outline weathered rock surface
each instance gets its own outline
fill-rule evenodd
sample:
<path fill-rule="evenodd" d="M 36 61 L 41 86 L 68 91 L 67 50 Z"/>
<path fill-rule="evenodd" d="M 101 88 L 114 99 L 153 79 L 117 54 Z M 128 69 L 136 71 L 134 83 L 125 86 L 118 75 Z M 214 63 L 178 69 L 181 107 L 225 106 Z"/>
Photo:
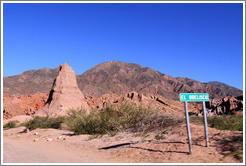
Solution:
<path fill-rule="evenodd" d="M 3 94 L 3 117 L 4 119 L 8 119 L 14 116 L 21 115 L 31 115 L 35 113 L 38 110 L 43 107 L 48 97 L 48 94 L 38 93 L 32 95 L 31 94 L 27 95 L 23 95 L 18 97 L 11 95 L 7 94 Z"/>
<path fill-rule="evenodd" d="M 208 102 L 206 104 L 208 115 L 209 116 L 219 115 L 226 114 L 242 114 L 243 112 L 243 96 L 233 97 L 228 96 L 221 99 L 212 99 Z M 200 114 L 202 114 L 202 111 L 200 111 Z"/>
<path fill-rule="evenodd" d="M 70 109 L 84 109 L 88 111 L 90 109 L 85 99 L 83 94 L 77 86 L 76 75 L 70 66 L 68 66 L 65 62 L 64 64 L 60 66 L 59 72 L 57 76 L 54 81 L 53 86 L 49 94 L 49 97 L 44 107 L 35 114 L 37 116 L 44 116 L 48 115 L 51 116 L 55 116 L 66 115 Z"/>
<path fill-rule="evenodd" d="M 159 95 L 155 95 L 147 93 L 139 93 L 132 91 L 133 92 L 125 93 L 120 95 L 112 94 L 105 94 L 98 98 L 94 98 L 94 97 L 87 98 L 89 104 L 91 108 L 100 110 L 105 108 L 109 106 L 117 105 L 134 104 L 138 106 L 140 106 L 151 109 L 156 110 L 164 111 L 165 112 L 174 114 L 182 117 L 185 115 L 184 104 L 183 102 L 173 100 L 165 98 Z M 189 107 L 189 111 L 192 112 L 197 112 L 198 110 L 194 105 L 190 104 Z"/>

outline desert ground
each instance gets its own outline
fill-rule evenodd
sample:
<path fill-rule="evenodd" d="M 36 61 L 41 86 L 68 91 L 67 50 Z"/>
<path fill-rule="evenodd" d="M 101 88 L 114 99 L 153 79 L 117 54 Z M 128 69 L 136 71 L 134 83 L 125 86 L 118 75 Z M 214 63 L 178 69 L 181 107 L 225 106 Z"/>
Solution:
<path fill-rule="evenodd" d="M 158 139 L 156 137 L 160 132 L 141 133 L 121 132 L 113 136 L 106 135 L 97 138 L 90 135 L 76 135 L 72 132 L 64 130 L 52 129 L 37 129 L 27 132 L 25 131 L 25 127 L 21 127 L 5 130 L 3 134 L 3 163 L 238 163 L 239 161 L 231 154 L 231 141 L 236 138 L 243 134 L 239 131 L 234 132 L 218 130 L 213 128 L 209 128 L 209 137 L 210 147 L 205 147 L 204 130 L 203 126 L 191 124 L 192 145 L 193 153 L 189 155 L 188 140 L 187 142 L 186 124 L 182 124 L 177 126 L 168 128 L 167 132 Z M 227 143 L 225 137 L 229 140 Z"/>

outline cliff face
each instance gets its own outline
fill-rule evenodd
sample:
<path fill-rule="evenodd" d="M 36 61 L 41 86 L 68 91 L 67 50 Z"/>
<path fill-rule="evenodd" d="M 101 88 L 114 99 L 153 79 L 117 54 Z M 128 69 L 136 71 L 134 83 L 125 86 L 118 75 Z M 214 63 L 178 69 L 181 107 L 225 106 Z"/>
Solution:
<path fill-rule="evenodd" d="M 104 94 L 112 93 L 119 94 L 125 93 L 133 91 L 138 92 L 144 92 L 153 94 L 157 94 L 170 99 L 174 99 L 178 100 L 178 94 L 185 92 L 204 92 L 209 93 L 210 97 L 219 99 L 228 96 L 239 96 L 244 95 L 242 91 L 238 89 L 222 83 L 216 82 L 202 83 L 192 79 L 179 77 L 175 78 L 164 74 L 147 67 L 143 67 L 137 64 L 112 61 L 110 62 L 102 63 L 90 69 L 81 75 L 77 75 L 76 77 L 79 89 L 87 96 L 94 97 L 98 97 Z M 52 87 L 52 84 L 58 73 L 59 68 L 54 69 L 44 69 L 28 71 L 16 76 L 8 77 L 4 77 L 3 81 L 4 93 L 17 95 L 30 94 L 34 94 L 38 92 L 48 93 Z"/>

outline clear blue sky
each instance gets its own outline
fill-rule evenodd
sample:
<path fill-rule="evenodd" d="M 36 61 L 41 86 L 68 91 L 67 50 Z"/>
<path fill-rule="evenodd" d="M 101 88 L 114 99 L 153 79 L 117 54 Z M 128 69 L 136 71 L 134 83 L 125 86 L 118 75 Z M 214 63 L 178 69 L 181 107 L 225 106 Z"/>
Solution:
<path fill-rule="evenodd" d="M 214 4 L 209 4 L 4 4 L 3 9 L 3 72 L 4 76 L 9 76 L 16 75 L 28 70 L 46 68 L 55 68 L 66 61 L 77 74 L 81 74 L 92 67 L 100 63 L 113 60 L 139 64 L 145 67 L 149 67 L 174 77 L 186 77 L 197 80 L 201 82 L 219 81 L 243 90 L 243 4 Z"/>

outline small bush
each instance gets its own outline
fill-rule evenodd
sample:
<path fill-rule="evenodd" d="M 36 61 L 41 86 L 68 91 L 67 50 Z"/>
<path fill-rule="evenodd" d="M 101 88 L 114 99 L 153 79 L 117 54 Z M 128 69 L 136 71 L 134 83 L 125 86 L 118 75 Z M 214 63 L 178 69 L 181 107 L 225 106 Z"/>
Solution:
<path fill-rule="evenodd" d="M 38 116 L 33 119 L 23 124 L 25 126 L 30 130 L 32 130 L 38 128 L 53 128 L 58 129 L 60 128 L 62 123 L 63 123 L 65 119 L 64 117 L 50 118 L 48 116 L 46 117 L 38 117 Z"/>
<path fill-rule="evenodd" d="M 203 117 L 193 116 L 189 117 L 190 124 L 191 123 L 198 125 L 204 125 Z"/>
<path fill-rule="evenodd" d="M 10 128 L 14 128 L 17 127 L 17 122 L 19 121 L 11 121 L 7 123 L 2 127 L 8 129 Z"/>
<path fill-rule="evenodd" d="M 169 133 L 167 132 L 169 131 L 165 130 L 159 134 L 156 134 L 155 137 L 156 140 L 161 140 L 165 139 L 167 134 Z"/>
<path fill-rule="evenodd" d="M 222 116 L 216 116 L 209 118 L 208 117 L 208 122 L 210 126 L 211 127 L 216 128 L 222 130 L 240 131 L 244 130 L 243 129 L 243 116 L 241 115 L 224 115 Z"/>
<path fill-rule="evenodd" d="M 181 117 L 171 114 L 160 111 L 156 111 L 152 110 L 154 111 L 148 111 L 144 117 L 136 126 L 131 129 L 135 132 L 149 131 L 148 132 L 165 129 L 166 128 L 170 126 L 175 126 L 180 124 L 184 122 L 184 119 Z"/>
<path fill-rule="evenodd" d="M 208 117 L 207 120 L 209 126 L 213 128 L 216 128 L 220 130 L 225 130 L 238 131 L 242 131 L 243 129 L 243 116 L 241 115 L 225 115 L 221 116 L 218 116 Z M 202 125 L 204 124 L 203 119 L 203 117 L 191 117 L 190 119 L 192 123 L 193 123 L 197 124 Z"/>
<path fill-rule="evenodd" d="M 161 134 L 157 134 L 156 136 L 155 134 L 155 139 L 158 140 L 162 140 L 166 138 L 165 136 Z"/>
<path fill-rule="evenodd" d="M 111 133 L 118 130 L 117 127 L 118 126 L 114 124 L 109 115 L 110 114 L 103 113 L 99 113 L 95 111 L 91 111 L 88 115 L 85 110 L 80 110 L 78 111 L 72 110 L 69 115 L 66 119 L 65 123 L 66 123 L 69 129 L 73 131 L 77 134 L 102 134 Z"/>

